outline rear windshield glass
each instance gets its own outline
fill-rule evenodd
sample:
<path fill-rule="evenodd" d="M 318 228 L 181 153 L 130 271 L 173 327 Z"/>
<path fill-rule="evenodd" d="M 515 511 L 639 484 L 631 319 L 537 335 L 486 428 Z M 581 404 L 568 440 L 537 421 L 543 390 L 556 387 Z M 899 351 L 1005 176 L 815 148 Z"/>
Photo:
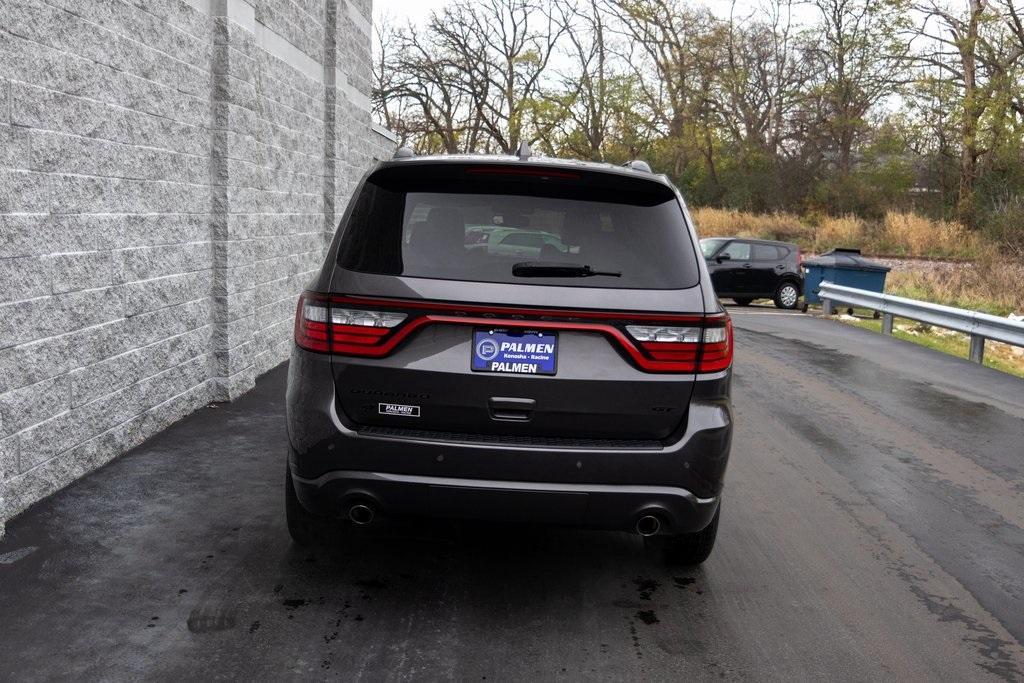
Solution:
<path fill-rule="evenodd" d="M 663 185 L 605 174 L 552 171 L 553 176 L 518 175 L 488 166 L 476 174 L 473 168 L 449 165 L 431 172 L 421 166 L 410 169 L 382 169 L 365 181 L 349 212 L 339 254 L 339 265 L 351 270 L 392 275 L 498 283 L 643 289 L 676 289 L 695 286 L 698 278 L 693 247 L 678 203 L 672 191 Z M 567 265 L 559 277 L 513 275 L 513 265 L 526 263 Z M 583 265 L 605 274 L 580 276 Z"/>

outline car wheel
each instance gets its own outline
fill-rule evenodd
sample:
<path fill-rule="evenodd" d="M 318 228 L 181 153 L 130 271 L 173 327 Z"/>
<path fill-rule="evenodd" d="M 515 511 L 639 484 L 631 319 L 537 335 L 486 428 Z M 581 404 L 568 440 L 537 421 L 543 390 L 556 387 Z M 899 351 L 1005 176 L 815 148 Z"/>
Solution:
<path fill-rule="evenodd" d="M 331 534 L 332 526 L 328 520 L 310 512 L 302 505 L 297 496 L 291 474 L 290 469 L 286 469 L 285 496 L 285 507 L 287 527 L 292 540 L 298 545 L 303 546 L 315 545 L 325 540 Z"/>
<path fill-rule="evenodd" d="M 699 532 L 664 536 L 651 536 L 644 540 L 654 542 L 663 553 L 665 561 L 668 565 L 677 566 L 698 565 L 707 560 L 713 549 L 716 540 L 721 508 L 721 504 L 708 526 Z"/>
<path fill-rule="evenodd" d="M 749 306 L 753 300 L 752 298 L 732 298 L 736 305 L 743 306 Z"/>
<path fill-rule="evenodd" d="M 791 282 L 784 282 L 778 289 L 774 297 L 774 302 L 777 308 L 791 310 L 797 307 L 800 294 L 797 285 Z"/>

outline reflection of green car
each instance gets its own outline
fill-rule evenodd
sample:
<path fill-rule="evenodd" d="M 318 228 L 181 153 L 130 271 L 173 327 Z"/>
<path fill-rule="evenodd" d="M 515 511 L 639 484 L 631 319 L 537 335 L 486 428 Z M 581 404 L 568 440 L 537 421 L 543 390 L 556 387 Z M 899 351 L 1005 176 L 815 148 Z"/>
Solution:
<path fill-rule="evenodd" d="M 472 225 L 467 227 L 465 240 L 464 244 L 472 249 L 484 247 L 488 244 L 489 238 L 495 231 L 502 231 L 506 232 L 509 230 L 500 226 L 490 225 Z"/>
<path fill-rule="evenodd" d="M 489 253 L 497 255 L 514 257 L 537 258 L 545 246 L 550 246 L 562 253 L 567 253 L 568 249 L 557 235 L 542 231 L 532 231 L 513 229 L 509 229 L 502 231 L 495 231 L 491 233 L 488 240 L 487 249 Z"/>

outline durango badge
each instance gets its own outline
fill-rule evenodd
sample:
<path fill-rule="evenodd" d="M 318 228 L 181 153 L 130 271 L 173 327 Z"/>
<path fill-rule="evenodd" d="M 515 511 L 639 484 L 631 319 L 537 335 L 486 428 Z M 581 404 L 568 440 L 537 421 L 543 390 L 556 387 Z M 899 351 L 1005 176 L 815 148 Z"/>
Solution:
<path fill-rule="evenodd" d="M 378 412 L 383 415 L 391 415 L 409 417 L 420 417 L 420 406 L 385 403 L 378 403 Z"/>

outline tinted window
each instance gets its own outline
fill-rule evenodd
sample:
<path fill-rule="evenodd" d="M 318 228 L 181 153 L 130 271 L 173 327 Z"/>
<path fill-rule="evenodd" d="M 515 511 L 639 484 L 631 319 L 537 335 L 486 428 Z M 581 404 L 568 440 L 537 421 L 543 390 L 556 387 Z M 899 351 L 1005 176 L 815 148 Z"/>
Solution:
<path fill-rule="evenodd" d="M 728 240 L 723 239 L 704 239 L 700 241 L 700 247 L 705 258 L 709 258 L 718 250 L 721 245 Z"/>
<path fill-rule="evenodd" d="M 750 260 L 751 254 L 751 247 L 750 243 L 733 241 L 720 255 L 728 254 L 731 260 Z"/>
<path fill-rule="evenodd" d="M 515 232 L 502 239 L 502 245 L 515 246 L 522 246 L 540 248 L 544 245 L 544 240 L 542 236 L 536 233 L 522 232 Z"/>
<path fill-rule="evenodd" d="M 753 247 L 753 260 L 779 260 L 782 256 L 782 250 L 772 245 L 754 244 Z"/>
<path fill-rule="evenodd" d="M 456 179 L 452 183 L 426 172 L 425 177 L 391 178 L 380 170 L 366 181 L 349 214 L 339 253 L 339 265 L 352 270 L 382 274 L 472 281 L 613 288 L 668 289 L 691 287 L 697 284 L 696 259 L 680 206 L 670 188 L 647 181 L 617 192 L 616 177 L 596 179 L 612 186 L 597 188 L 581 173 L 554 183 L 518 178 Z M 513 277 L 512 265 L 525 261 L 590 265 L 596 270 L 621 272 L 621 277 L 603 276 L 580 278 Z M 481 232 L 494 236 L 481 241 Z M 601 201 L 590 201 L 589 196 L 600 197 Z"/>

